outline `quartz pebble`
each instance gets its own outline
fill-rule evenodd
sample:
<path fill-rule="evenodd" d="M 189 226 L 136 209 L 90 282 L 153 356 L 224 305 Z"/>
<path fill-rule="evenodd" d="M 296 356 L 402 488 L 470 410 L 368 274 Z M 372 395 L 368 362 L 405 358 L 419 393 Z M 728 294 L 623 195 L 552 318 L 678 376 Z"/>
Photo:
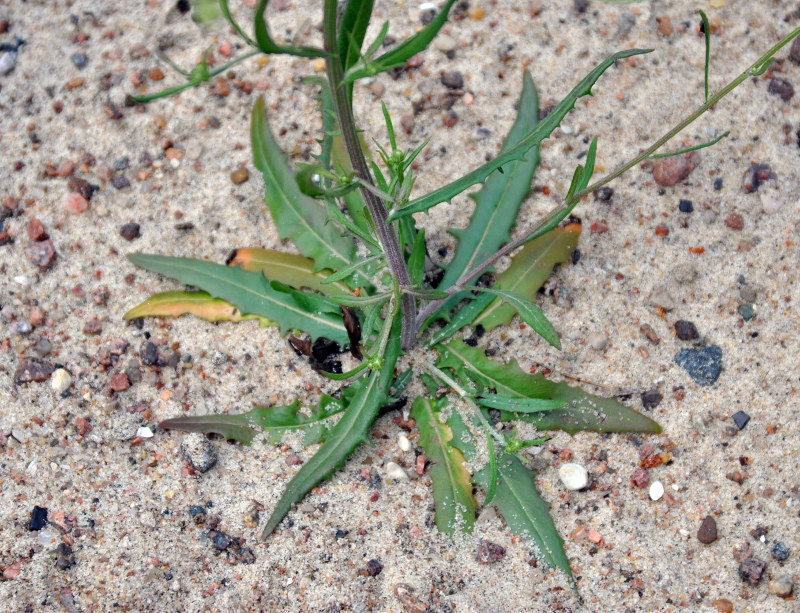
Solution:
<path fill-rule="evenodd" d="M 782 598 L 787 598 L 792 595 L 793 589 L 793 585 L 792 576 L 785 574 L 783 574 L 770 581 L 768 587 L 770 593 Z"/>
<path fill-rule="evenodd" d="M 386 473 L 387 477 L 396 481 L 404 481 L 408 480 L 408 476 L 404 469 L 397 464 L 393 462 L 388 462 L 386 465 Z"/>
<path fill-rule="evenodd" d="M 136 438 L 152 438 L 154 435 L 152 431 L 149 427 L 141 426 L 137 429 L 136 434 Z"/>
<path fill-rule="evenodd" d="M 785 201 L 781 194 L 776 189 L 770 189 L 761 193 L 760 198 L 764 214 L 773 215 L 779 212 L 783 208 Z"/>
<path fill-rule="evenodd" d="M 51 387 L 56 394 L 62 394 L 72 385 L 72 378 L 68 371 L 62 368 L 58 368 L 52 374 L 50 383 Z"/>
<path fill-rule="evenodd" d="M 573 463 L 565 463 L 559 469 L 559 478 L 568 490 L 580 490 L 587 486 L 588 482 L 588 472 L 586 468 L 579 464 Z"/>
<path fill-rule="evenodd" d="M 191 465 L 197 472 L 204 473 L 211 469 L 217 463 L 217 453 L 211 441 L 205 436 L 199 433 L 190 433 L 184 437 L 183 441 L 180 446 L 180 451 L 182 455 Z"/>
<path fill-rule="evenodd" d="M 659 481 L 655 481 L 650 485 L 649 492 L 649 496 L 652 501 L 657 501 L 663 497 L 665 491 L 663 484 Z"/>
<path fill-rule="evenodd" d="M 407 452 L 411 449 L 411 444 L 409 440 L 405 435 L 401 433 L 398 437 L 398 446 L 402 451 Z"/>

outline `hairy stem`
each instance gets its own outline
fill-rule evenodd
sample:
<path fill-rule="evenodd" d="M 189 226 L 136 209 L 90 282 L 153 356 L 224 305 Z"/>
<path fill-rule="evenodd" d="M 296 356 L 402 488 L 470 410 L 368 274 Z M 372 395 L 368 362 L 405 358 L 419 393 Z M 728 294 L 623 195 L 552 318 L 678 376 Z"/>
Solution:
<path fill-rule="evenodd" d="M 447 291 L 448 297 L 462 290 L 459 286 L 468 284 L 482 274 L 502 257 L 511 253 L 519 247 L 551 230 L 579 203 L 581 199 L 617 178 L 649 157 L 684 129 L 692 123 L 748 78 L 761 74 L 768 68 L 770 59 L 782 48 L 800 34 L 800 28 L 796 28 L 718 92 L 710 97 L 693 112 L 663 135 L 649 147 L 630 160 L 623 163 L 605 176 L 574 195 L 570 200 L 554 208 L 541 219 L 529 230 L 490 256 L 459 279 Z M 422 310 L 416 320 L 417 330 L 445 302 L 446 298 L 429 302 Z"/>
<path fill-rule="evenodd" d="M 338 51 L 336 27 L 336 0 L 325 0 L 324 10 L 323 29 L 327 71 L 334 108 L 343 140 L 356 176 L 362 184 L 372 184 L 372 177 L 358 139 L 352 109 L 343 80 L 343 69 Z M 361 193 L 374 224 L 378 238 L 385 255 L 388 268 L 399 286 L 403 289 L 412 285 L 407 266 L 394 227 L 386 222 L 388 211 L 381 200 L 371 191 L 362 185 Z M 403 293 L 401 301 L 402 318 L 401 335 L 401 347 L 406 350 L 412 345 L 416 336 L 416 299 L 411 295 Z"/>

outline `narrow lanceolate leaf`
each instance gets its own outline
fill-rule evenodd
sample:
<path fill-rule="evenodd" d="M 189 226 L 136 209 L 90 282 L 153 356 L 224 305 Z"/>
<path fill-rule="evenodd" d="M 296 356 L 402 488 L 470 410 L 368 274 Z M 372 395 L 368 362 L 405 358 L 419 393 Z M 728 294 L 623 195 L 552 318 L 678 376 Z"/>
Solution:
<path fill-rule="evenodd" d="M 494 500 L 507 525 L 514 534 L 522 536 L 534 544 L 540 557 L 548 566 L 559 569 L 567 575 L 574 588 L 575 583 L 561 539 L 549 513 L 549 506 L 539 495 L 536 489 L 535 474 L 524 466 L 518 457 L 513 454 L 505 454 L 497 462 L 499 479 Z M 476 481 L 486 487 L 484 483 L 488 477 L 488 469 L 484 469 L 480 474 L 476 476 Z"/>
<path fill-rule="evenodd" d="M 633 49 L 612 54 L 596 67 L 561 101 L 558 106 L 515 146 L 502 153 L 495 158 L 464 176 L 444 186 L 410 202 L 404 207 L 394 210 L 389 217 L 389 222 L 416 212 L 425 211 L 439 203 L 448 201 L 469 187 L 486 179 L 491 173 L 509 162 L 523 158 L 530 149 L 549 136 L 573 107 L 579 98 L 591 94 L 591 88 L 603 73 L 618 60 L 653 51 L 646 49 Z"/>
<path fill-rule="evenodd" d="M 137 265 L 181 282 L 201 289 L 238 307 L 242 312 L 268 318 L 280 326 L 282 333 L 289 328 L 302 330 L 314 338 L 323 337 L 334 340 L 343 345 L 349 340 L 342 320 L 338 304 L 321 295 L 294 293 L 276 282 L 270 283 L 261 272 L 250 272 L 234 267 L 221 265 L 201 260 L 144 254 L 130 254 L 129 259 Z"/>
<path fill-rule="evenodd" d="M 539 374 L 532 375 L 523 371 L 513 359 L 507 364 L 501 364 L 488 358 L 482 349 L 471 347 L 460 341 L 454 340 L 440 347 L 441 355 L 436 365 L 440 368 L 448 368 L 467 377 L 478 377 L 487 389 L 493 389 L 499 396 L 507 398 L 527 398 L 558 401 L 563 406 L 547 411 L 528 413 L 504 412 L 503 419 L 519 419 L 532 424 L 539 430 L 562 430 L 574 435 L 577 431 L 661 433 L 661 428 L 656 422 L 611 398 L 601 398 L 565 384 L 550 381 Z"/>
<path fill-rule="evenodd" d="M 476 204 L 467 229 L 449 231 L 460 240 L 455 253 L 440 284 L 440 289 L 446 289 L 458 281 L 463 274 L 482 262 L 510 240 L 509 231 L 515 222 L 521 203 L 530 190 L 532 177 L 539 160 L 539 147 L 534 145 L 527 153 L 523 159 L 509 163 L 503 168 L 503 172 L 495 171 L 489 176 L 480 191 L 470 196 Z M 532 130 L 538 122 L 539 108 L 538 97 L 530 74 L 526 71 L 523 76 L 523 85 L 515 121 L 504 142 L 501 153 L 518 144 L 524 136 Z"/>
<path fill-rule="evenodd" d="M 265 199 L 281 238 L 291 240 L 302 254 L 314 261 L 314 270 L 318 271 L 326 268 L 336 270 L 351 263 L 355 249 L 352 239 L 343 235 L 337 227 L 327 222 L 327 213 L 317 201 L 302 193 L 283 153 L 278 146 L 269 128 L 264 109 L 264 100 L 260 97 L 253 108 L 251 131 L 254 164 L 262 173 L 265 183 Z"/>
<path fill-rule="evenodd" d="M 323 394 L 317 407 L 308 408 L 309 414 L 305 415 L 297 401 L 287 406 L 257 407 L 246 413 L 233 415 L 217 414 L 198 416 L 186 416 L 164 420 L 158 427 L 190 432 L 213 433 L 249 445 L 259 433 L 266 433 L 270 444 L 278 444 L 286 432 L 302 432 L 304 445 L 316 444 L 324 440 L 328 430 L 329 418 L 344 410 L 342 401 Z"/>
<path fill-rule="evenodd" d="M 541 287 L 551 274 L 556 264 L 566 261 L 577 245 L 582 226 L 574 222 L 563 229 L 556 229 L 526 244 L 514 258 L 511 265 L 497 277 L 496 289 L 512 292 L 533 300 Z M 514 307 L 498 299 L 492 302 L 474 322 L 483 326 L 488 331 L 500 325 L 507 325 L 511 320 L 515 312 Z"/>
<path fill-rule="evenodd" d="M 462 452 L 450 444 L 454 434 L 449 426 L 440 422 L 439 413 L 446 405 L 446 398 L 435 400 L 418 396 L 414 404 L 410 415 L 416 420 L 420 433 L 420 443 L 432 463 L 430 473 L 433 484 L 433 492 L 435 507 L 435 522 L 438 529 L 446 534 L 453 534 L 457 531 L 471 532 L 474 524 L 476 504 L 472 494 L 471 474 L 466 469 Z"/>
<path fill-rule="evenodd" d="M 324 283 L 331 273 L 330 269 L 314 271 L 314 261 L 301 255 L 284 253 L 272 250 L 259 248 L 242 248 L 234 251 L 226 262 L 230 266 L 235 266 L 251 272 L 262 272 L 267 279 L 281 282 L 297 289 L 306 288 L 314 290 L 327 295 L 341 295 L 350 293 L 349 288 L 342 282 Z"/>
<path fill-rule="evenodd" d="M 360 379 L 353 385 L 356 389 L 341 418 L 328 434 L 324 443 L 313 457 L 303 465 L 289 483 L 267 522 L 262 534 L 264 538 L 272 533 L 294 504 L 298 502 L 315 486 L 322 480 L 329 477 L 336 469 L 340 468 L 356 447 L 367 440 L 368 431 L 388 395 L 393 377 L 395 363 L 400 353 L 399 317 L 397 318 L 384 355 L 384 361 L 380 371 L 376 370 L 369 375 Z"/>
<path fill-rule="evenodd" d="M 127 312 L 123 317 L 127 320 L 148 317 L 177 317 L 187 314 L 212 322 L 219 322 L 223 321 L 238 322 L 249 320 L 258 320 L 262 326 L 275 325 L 269 319 L 255 315 L 242 313 L 237 307 L 220 298 L 215 298 L 206 292 L 169 291 L 156 294 L 142 303 Z"/>
<path fill-rule="evenodd" d="M 369 24 L 374 2 L 373 0 L 348 0 L 340 21 L 338 40 L 338 47 L 342 65 L 345 71 L 358 61 L 366 32 Z"/>
<path fill-rule="evenodd" d="M 326 54 L 324 50 L 306 46 L 280 45 L 273 40 L 268 29 L 265 18 L 265 14 L 270 0 L 259 0 L 255 10 L 254 19 L 254 30 L 256 46 L 265 54 L 288 54 L 303 57 L 324 57 Z"/>
<path fill-rule="evenodd" d="M 516 310 L 520 316 L 520 320 L 529 325 L 541 336 L 552 345 L 560 349 L 561 347 L 557 334 L 553 326 L 539 307 L 525 297 L 514 292 L 490 288 L 481 288 L 482 292 L 491 294 L 496 296 L 506 304 L 510 306 Z"/>

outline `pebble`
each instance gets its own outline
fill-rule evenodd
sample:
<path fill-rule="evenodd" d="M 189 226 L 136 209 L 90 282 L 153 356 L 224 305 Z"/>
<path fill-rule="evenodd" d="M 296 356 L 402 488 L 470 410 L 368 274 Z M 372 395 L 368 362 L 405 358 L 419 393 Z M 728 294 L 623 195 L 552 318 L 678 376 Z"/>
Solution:
<path fill-rule="evenodd" d="M 722 369 L 722 350 L 719 346 L 714 345 L 698 349 L 692 348 L 682 349 L 674 358 L 675 362 L 685 370 L 694 381 L 700 385 L 712 385 L 718 378 Z"/>
<path fill-rule="evenodd" d="M 151 438 L 155 435 L 150 428 L 145 426 L 140 426 L 137 430 L 135 436 L 137 438 Z"/>
<path fill-rule="evenodd" d="M 112 184 L 116 189 L 120 190 L 126 188 L 130 186 L 130 181 L 124 175 L 120 174 L 115 174 L 112 180 Z"/>
<path fill-rule="evenodd" d="M 191 433 L 183 437 L 180 447 L 180 452 L 195 470 L 201 473 L 204 473 L 211 469 L 217 462 L 217 454 L 213 445 L 207 437 L 199 433 Z"/>
<path fill-rule="evenodd" d="M 131 385 L 127 375 L 124 372 L 111 375 L 109 383 L 110 388 L 115 392 L 121 392 L 127 390 Z"/>
<path fill-rule="evenodd" d="M 704 544 L 712 544 L 718 537 L 717 527 L 715 519 L 711 515 L 707 515 L 703 520 L 698 530 L 697 537 L 700 542 Z"/>
<path fill-rule="evenodd" d="M 588 472 L 586 468 L 579 464 L 573 463 L 565 463 L 559 467 L 559 478 L 567 489 L 575 491 L 585 488 L 588 484 Z"/>
<path fill-rule="evenodd" d="M 64 208 L 68 213 L 77 215 L 85 211 L 89 206 L 89 201 L 84 196 L 77 192 L 72 192 L 66 196 L 64 202 Z"/>
<path fill-rule="evenodd" d="M 19 364 L 15 372 L 14 379 L 15 384 L 34 382 L 41 382 L 47 380 L 51 376 L 55 369 L 53 365 L 37 358 L 28 357 L 21 359 Z"/>
<path fill-rule="evenodd" d="M 596 351 L 601 351 L 605 349 L 608 343 L 608 339 L 605 335 L 598 333 L 590 334 L 587 340 L 588 344 Z"/>
<path fill-rule="evenodd" d="M 781 98 L 785 102 L 790 100 L 794 94 L 794 89 L 792 85 L 789 81 L 781 79 L 774 78 L 769 81 L 768 92 Z"/>
<path fill-rule="evenodd" d="M 656 288 L 651 295 L 650 302 L 653 306 L 659 307 L 669 312 L 675 308 L 675 301 L 666 288 Z"/>
<path fill-rule="evenodd" d="M 689 213 L 693 212 L 693 204 L 690 200 L 682 199 L 679 202 L 679 211 L 685 213 Z"/>
<path fill-rule="evenodd" d="M 699 163 L 699 157 L 694 151 L 689 154 L 658 159 L 653 166 L 652 173 L 654 179 L 656 183 L 662 186 L 673 186 L 685 179 Z"/>
<path fill-rule="evenodd" d="M 120 229 L 120 236 L 129 241 L 133 241 L 140 236 L 140 224 L 132 222 L 123 225 Z"/>
<path fill-rule="evenodd" d="M 761 205 L 764 212 L 769 215 L 773 215 L 779 212 L 783 207 L 785 203 L 784 199 L 777 189 L 770 189 L 770 190 L 763 192 L 760 196 Z"/>
<path fill-rule="evenodd" d="M 249 171 L 245 168 L 240 168 L 233 171 L 230 176 L 232 181 L 236 186 L 245 182 L 249 179 Z"/>
<path fill-rule="evenodd" d="M 481 564 L 488 565 L 502 560 L 506 554 L 505 548 L 500 545 L 484 539 L 481 539 L 476 555 L 476 560 Z"/>
<path fill-rule="evenodd" d="M 770 593 L 782 598 L 787 598 L 793 594 L 793 585 L 792 576 L 783 573 L 769 582 L 768 587 Z"/>
<path fill-rule="evenodd" d="M 372 94 L 377 98 L 381 98 L 385 91 L 385 87 L 384 84 L 376 80 L 369 85 L 369 89 Z"/>
<path fill-rule="evenodd" d="M 398 447 L 404 452 L 408 452 L 411 448 L 411 444 L 409 440 L 405 435 L 401 433 L 398 437 Z"/>
<path fill-rule="evenodd" d="M 37 219 L 33 219 L 28 222 L 27 226 L 27 230 L 29 238 L 33 241 L 40 241 L 48 239 L 49 237 L 41 221 Z"/>
<path fill-rule="evenodd" d="M 142 344 L 140 351 L 140 355 L 142 363 L 147 366 L 151 366 L 155 364 L 158 360 L 158 355 L 157 350 L 155 346 L 152 342 L 148 341 Z"/>
<path fill-rule="evenodd" d="M 67 570 L 76 564 L 76 560 L 71 547 L 62 542 L 58 546 L 55 551 L 56 555 L 56 568 L 63 571 Z"/>
<path fill-rule="evenodd" d="M 665 490 L 663 484 L 659 481 L 654 481 L 651 485 L 649 489 L 649 496 L 652 501 L 657 501 L 663 497 Z"/>
<path fill-rule="evenodd" d="M 77 68 L 82 69 L 86 66 L 88 59 L 86 55 L 82 53 L 75 53 L 71 55 L 71 59 L 73 63 Z"/>
<path fill-rule="evenodd" d="M 789 55 L 790 59 L 796 63 L 800 64 L 800 37 L 797 37 L 793 42 L 792 46 L 791 46 Z"/>
<path fill-rule="evenodd" d="M 726 226 L 734 230 L 741 231 L 744 226 L 744 219 L 740 214 L 736 213 L 730 213 L 725 220 Z M 763 195 L 762 200 L 763 202 Z"/>
<path fill-rule="evenodd" d="M 643 392 L 641 397 L 643 408 L 651 410 L 657 407 L 663 399 L 663 395 L 657 390 L 648 390 L 650 391 Z"/>
<path fill-rule="evenodd" d="M 453 71 L 446 71 L 441 76 L 441 81 L 443 85 L 449 89 L 455 90 L 459 90 L 463 88 L 464 82 L 463 76 L 459 72 Z"/>
<path fill-rule="evenodd" d="M 62 368 L 58 368 L 52 374 L 50 384 L 54 392 L 59 395 L 65 392 L 72 385 L 72 378 L 68 371 Z"/>
<path fill-rule="evenodd" d="M 44 270 L 50 267 L 57 255 L 51 239 L 44 240 L 30 243 L 23 249 L 28 260 L 33 264 Z"/>
<path fill-rule="evenodd" d="M 748 194 L 757 191 L 762 183 L 766 181 L 773 181 L 778 179 L 768 164 L 758 164 L 750 167 L 745 171 L 743 179 L 743 187 L 744 193 Z"/>
<path fill-rule="evenodd" d="M 408 481 L 408 476 L 404 469 L 394 462 L 388 462 L 385 468 L 387 477 L 396 481 Z"/>
<path fill-rule="evenodd" d="M 756 290 L 752 286 L 745 284 L 740 287 L 739 291 L 739 295 L 742 300 L 747 303 L 755 303 L 757 296 Z"/>
<path fill-rule="evenodd" d="M 15 43 L 7 43 L 0 45 L 0 75 L 5 75 L 9 73 L 14 69 L 18 55 L 19 47 L 25 42 L 21 39 L 17 38 Z"/>
<path fill-rule="evenodd" d="M 445 34 L 440 34 L 434 39 L 433 43 L 433 47 L 445 53 L 451 52 L 456 50 L 457 45 L 457 41 L 453 38 Z"/>
<path fill-rule="evenodd" d="M 677 320 L 674 324 L 676 335 L 679 339 L 685 341 L 697 339 L 699 335 L 696 327 L 691 321 L 683 320 Z"/>
<path fill-rule="evenodd" d="M 766 562 L 754 557 L 751 557 L 744 560 L 739 566 L 738 571 L 740 578 L 752 586 L 758 585 L 766 567 Z"/>
<path fill-rule="evenodd" d="M 744 321 L 749 321 L 756 316 L 756 310 L 754 305 L 745 303 L 738 307 L 737 311 Z"/>
<path fill-rule="evenodd" d="M 784 561 L 788 558 L 789 554 L 789 550 L 783 542 L 779 541 L 775 543 L 775 544 L 771 552 L 773 559 L 780 561 Z"/>
<path fill-rule="evenodd" d="M 731 416 L 737 427 L 740 431 L 746 426 L 750 419 L 749 415 L 743 411 L 738 411 Z"/>
<path fill-rule="evenodd" d="M 733 608 L 733 603 L 728 599 L 722 599 L 713 600 L 712 606 L 720 613 L 732 613 L 734 609 Z"/>
<path fill-rule="evenodd" d="M 636 487 L 643 488 L 647 487 L 650 481 L 650 476 L 649 471 L 644 468 L 638 467 L 634 472 L 631 477 L 631 481 Z"/>
<path fill-rule="evenodd" d="M 609 202 L 613 196 L 614 192 L 613 188 L 605 186 L 596 190 L 594 193 L 595 200 L 602 202 Z"/>
<path fill-rule="evenodd" d="M 47 521 L 48 512 L 47 508 L 36 506 L 34 506 L 31 514 L 31 518 L 28 527 L 28 531 L 39 531 L 46 525 Z"/>

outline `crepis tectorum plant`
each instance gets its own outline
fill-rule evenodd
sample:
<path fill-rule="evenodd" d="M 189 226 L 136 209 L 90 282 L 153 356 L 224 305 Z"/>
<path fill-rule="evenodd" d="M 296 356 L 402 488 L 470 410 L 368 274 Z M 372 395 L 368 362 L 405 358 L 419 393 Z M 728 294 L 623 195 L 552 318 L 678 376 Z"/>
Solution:
<path fill-rule="evenodd" d="M 388 22 L 365 48 L 374 0 L 323 0 L 323 48 L 279 44 L 272 38 L 265 19 L 268 0 L 257 2 L 251 38 L 234 19 L 225 0 L 218 0 L 222 15 L 252 50 L 211 72 L 205 57 L 180 86 L 132 102 L 145 102 L 197 85 L 255 54 L 289 54 L 325 61 L 327 79 L 315 79 L 323 126 L 316 163 L 293 171 L 270 131 L 262 98 L 254 105 L 251 128 L 253 161 L 264 177 L 266 202 L 281 239 L 290 239 L 301 255 L 256 248 L 238 249 L 225 264 L 155 255 L 131 254 L 133 263 L 201 290 L 167 292 L 155 295 L 126 314 L 127 318 L 192 314 L 210 321 L 260 320 L 261 324 L 278 326 L 298 353 L 307 355 L 318 372 L 345 385 L 335 397 L 322 394 L 316 407 L 258 407 L 246 413 L 180 417 L 162 422 L 161 427 L 218 434 L 248 444 L 262 431 L 275 444 L 287 432 L 302 432 L 305 445 L 320 444 L 316 454 L 292 477 L 262 531 L 265 538 L 312 488 L 339 468 L 358 445 L 367 441 L 367 432 L 382 408 L 399 408 L 406 403 L 406 389 L 426 389 L 410 403 L 422 446 L 429 459 L 437 528 L 447 533 L 472 530 L 476 512 L 475 488 L 483 492 L 482 505 L 494 501 L 511 531 L 530 539 L 545 562 L 573 579 L 562 542 L 520 451 L 548 439 L 521 440 L 507 422 L 526 422 L 539 430 L 659 433 L 659 424 L 618 402 L 521 370 L 514 360 L 506 364 L 490 359 L 474 340 L 482 333 L 510 323 L 515 314 L 555 348 L 560 346 L 556 331 L 533 300 L 555 265 L 566 260 L 577 245 L 581 225 L 566 218 L 581 199 L 649 157 L 664 155 L 655 152 L 743 81 L 766 70 L 773 55 L 799 33 L 796 29 L 724 88 L 713 94 L 708 90 L 708 23 L 701 11 L 706 34 L 705 102 L 646 150 L 591 185 L 597 142 L 593 140 L 560 205 L 512 241 L 510 233 L 539 161 L 538 143 L 547 138 L 608 68 L 621 59 L 651 52 L 645 48 L 617 52 L 602 61 L 543 119 L 531 76 L 524 74 L 516 119 L 498 156 L 469 173 L 427 194 L 412 197 L 415 178 L 412 165 L 427 143 L 407 152 L 398 148 L 391 117 L 383 107 L 389 146 L 376 145 L 381 164 L 370 159 L 355 124 L 352 101 L 355 81 L 400 67 L 428 46 L 446 21 L 455 0 L 448 0 L 422 30 L 386 51 Z M 459 240 L 454 256 L 443 271 L 430 269 L 424 233 L 412 218 L 480 183 L 468 227 L 451 231 Z M 358 365 L 345 373 L 333 355 L 346 346 Z M 514 254 L 512 264 L 489 283 L 483 281 L 501 257 Z M 412 359 L 419 347 L 434 353 L 436 358 Z M 416 375 L 423 385 L 408 386 Z"/>

